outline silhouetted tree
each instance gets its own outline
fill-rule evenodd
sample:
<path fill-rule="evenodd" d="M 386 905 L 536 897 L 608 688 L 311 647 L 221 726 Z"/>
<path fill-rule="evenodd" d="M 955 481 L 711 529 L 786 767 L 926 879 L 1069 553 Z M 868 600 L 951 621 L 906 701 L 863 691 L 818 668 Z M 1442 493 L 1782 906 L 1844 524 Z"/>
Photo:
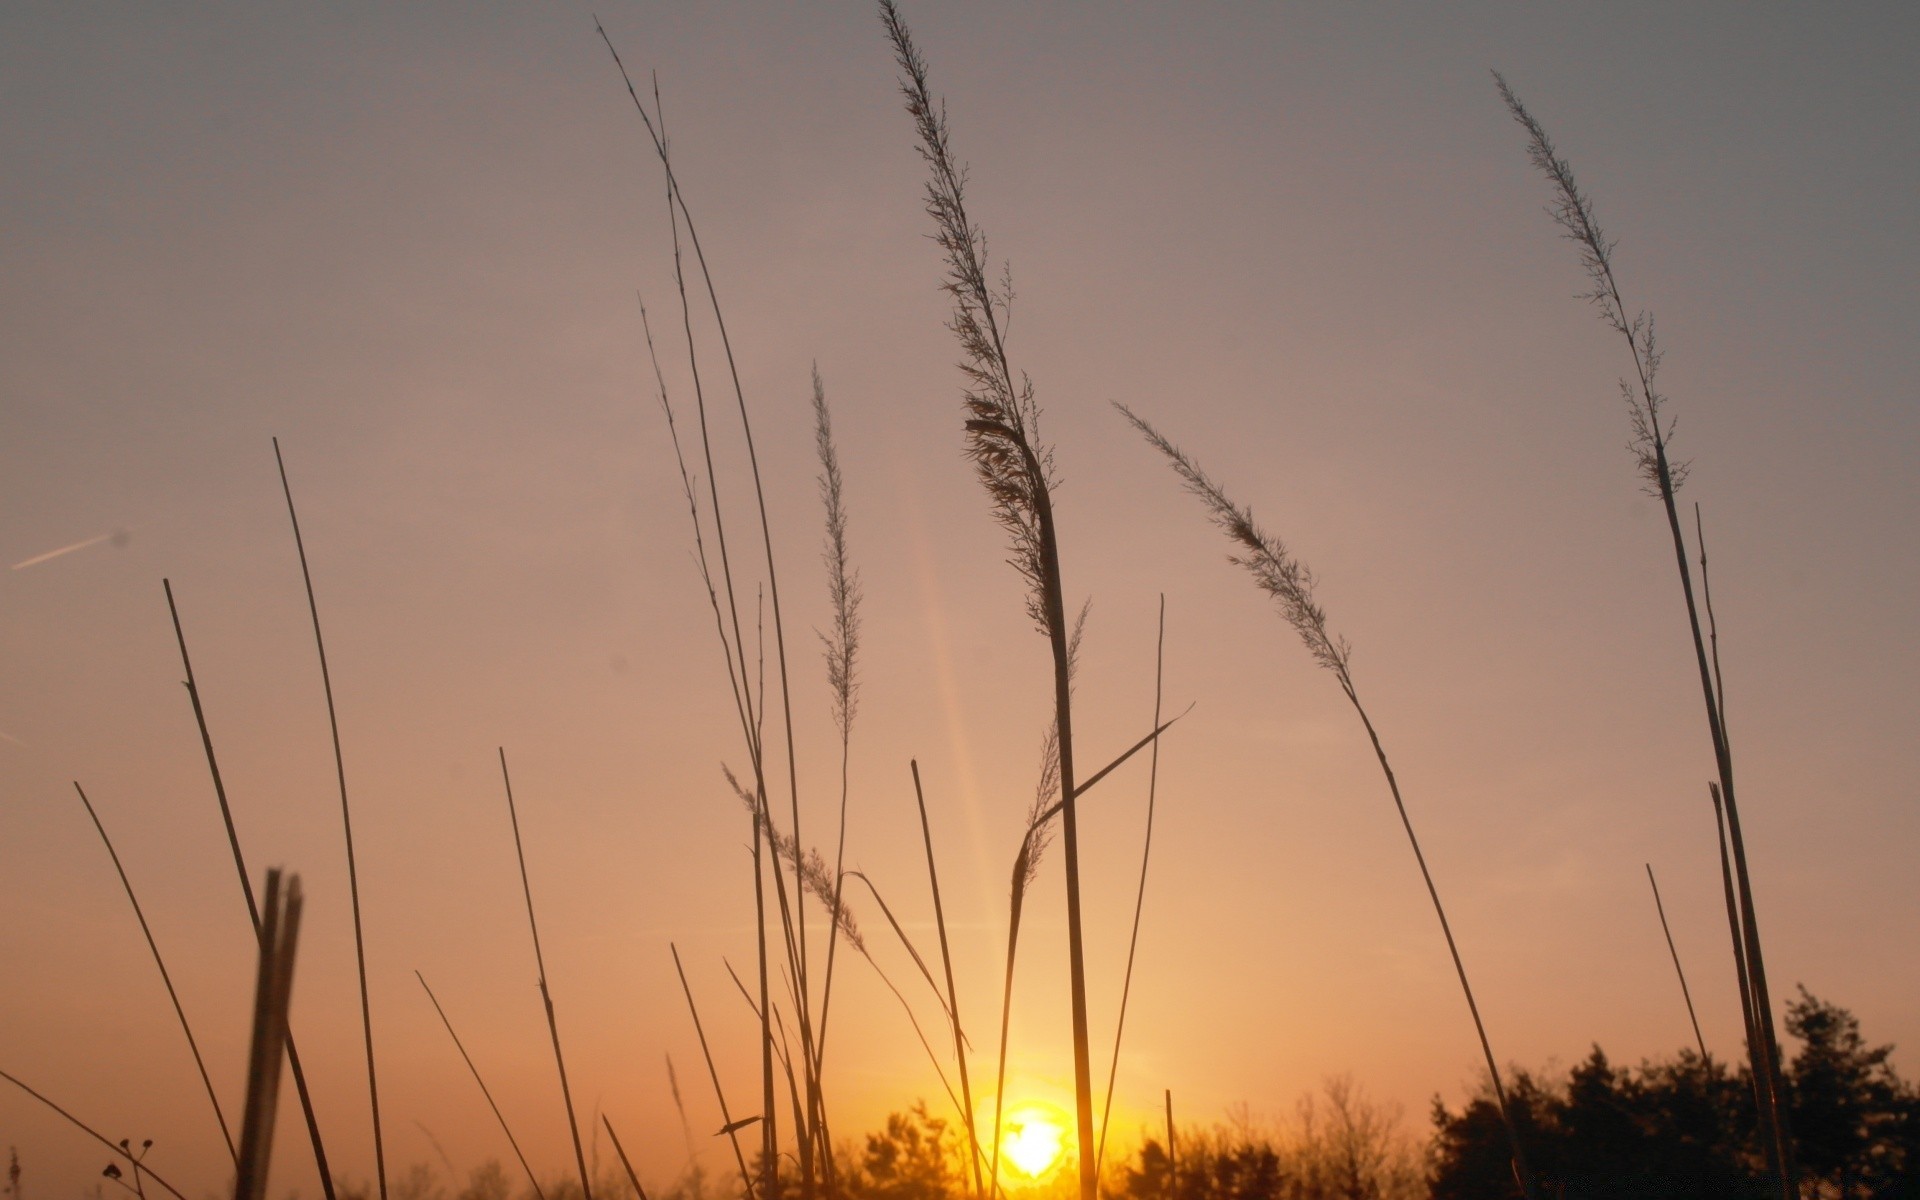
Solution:
<path fill-rule="evenodd" d="M 1645 1200 L 1721 1197 L 1731 1200 L 1769 1195 L 1747 1072 L 1731 1073 L 1721 1063 L 1687 1051 L 1673 1059 L 1617 1070 L 1598 1046 L 1561 1081 L 1546 1083 L 1519 1071 L 1510 1095 L 1543 1187 L 1566 1200 L 1593 1197 Z M 1920 1200 L 1920 1093 L 1900 1079 L 1889 1062 L 1891 1046 L 1869 1047 L 1853 1014 L 1802 991 L 1787 1011 L 1787 1032 L 1803 1044 L 1786 1072 L 1806 1200 Z M 1505 1134 L 1489 1095 L 1481 1094 L 1456 1115 L 1436 1099 L 1428 1175 L 1434 1200 L 1476 1200 L 1518 1196 L 1507 1159 Z"/>
<path fill-rule="evenodd" d="M 1786 1013 L 1787 1033 L 1804 1043 L 1786 1073 L 1803 1180 L 1813 1195 L 1840 1200 L 1920 1194 L 1920 1157 L 1915 1154 L 1916 1092 L 1896 1075 L 1889 1061 L 1893 1046 L 1868 1047 L 1853 1013 L 1817 998 L 1802 987 Z"/>
<path fill-rule="evenodd" d="M 842 1168 L 842 1191 L 856 1200 L 952 1200 L 967 1191 L 961 1172 L 959 1141 L 950 1134 L 947 1121 L 930 1115 L 923 1101 L 907 1112 L 890 1114 L 883 1131 L 866 1135 L 865 1146 L 858 1163 Z"/>

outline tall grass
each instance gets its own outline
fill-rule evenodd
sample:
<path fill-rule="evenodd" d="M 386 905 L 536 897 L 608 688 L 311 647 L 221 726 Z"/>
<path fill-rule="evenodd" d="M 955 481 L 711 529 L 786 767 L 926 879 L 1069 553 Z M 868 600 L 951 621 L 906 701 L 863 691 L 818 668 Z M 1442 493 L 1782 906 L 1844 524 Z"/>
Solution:
<path fill-rule="evenodd" d="M 1362 702 L 1350 670 L 1351 649 L 1345 638 L 1329 633 L 1326 616 L 1314 596 L 1314 576 L 1280 541 L 1257 526 L 1250 509 L 1236 504 L 1197 464 L 1141 417 L 1116 402 L 1115 406 L 1167 460 L 1188 490 L 1202 502 L 1211 521 L 1225 533 L 1234 548 L 1230 561 L 1247 569 L 1259 589 L 1269 594 L 1317 664 L 1332 673 L 1364 728 L 1405 831 L 1437 917 L 1478 1036 L 1499 1110 L 1510 1142 L 1515 1178 L 1528 1200 L 1535 1200 L 1536 1188 L 1496 1060 L 1451 927 L 1382 741 Z"/>
<path fill-rule="evenodd" d="M 1779 1062 L 1779 1053 L 1735 796 L 1732 755 L 1725 725 L 1716 636 L 1711 654 L 1690 571 L 1688 548 L 1675 496 L 1688 474 L 1688 463 L 1675 461 L 1668 451 L 1674 423 L 1655 381 L 1662 357 L 1651 312 L 1638 309 L 1630 318 L 1614 271 L 1615 240 L 1608 237 L 1597 218 L 1590 197 L 1580 189 L 1570 165 L 1499 72 L 1492 73 L 1496 87 L 1511 116 L 1526 130 L 1528 161 L 1548 180 L 1553 197 L 1547 212 L 1576 249 L 1590 286 L 1583 296 L 1627 346 L 1633 371 L 1619 386 L 1629 412 L 1632 448 L 1645 490 L 1661 501 L 1667 522 L 1693 646 L 1716 773 L 1717 803 L 1723 804 L 1738 895 L 1742 979 L 1748 1016 L 1750 1059 L 1769 1162 L 1782 1197 L 1797 1196 L 1796 1170 Z M 1702 583 L 1705 587 L 1705 554 L 1702 546 Z"/>
<path fill-rule="evenodd" d="M 189 652 L 184 630 L 170 581 L 163 578 L 163 586 L 185 676 L 184 685 L 188 694 L 241 890 L 257 940 L 264 936 L 265 928 L 241 846 Z M 302 1063 L 290 1025 L 284 1036 L 285 1051 L 313 1151 L 318 1176 L 324 1200 L 334 1200 L 334 1183 Z"/>
<path fill-rule="evenodd" d="M 925 62 L 893 0 L 880 0 L 880 14 L 900 71 L 900 85 L 919 140 L 918 150 L 930 173 L 923 196 L 947 270 L 943 287 L 954 304 L 950 326 L 961 346 L 967 452 L 992 503 L 995 518 L 1010 537 L 1014 565 L 1027 583 L 1027 613 L 1048 641 L 1052 656 L 1055 751 L 1062 804 L 1061 834 L 1066 886 L 1069 978 L 1081 1200 L 1096 1200 L 1097 1181 L 1076 800 L 1069 633 L 1052 494 L 1055 485 L 1051 450 L 1039 437 L 1039 412 L 1030 381 L 1016 378 L 1006 352 L 1004 318 L 1011 299 L 1008 288 L 989 285 L 985 236 L 966 211 L 963 168 L 953 154 L 945 110 L 930 93 Z"/>
<path fill-rule="evenodd" d="M 78 781 L 74 781 L 74 788 L 108 853 L 135 915 L 160 975 L 175 1014 L 186 1040 L 231 1158 L 238 1166 L 240 1155 L 196 1039 L 144 911 L 112 841 L 91 801 Z"/>
<path fill-rule="evenodd" d="M 236 1159 L 235 1200 L 262 1200 L 266 1191 L 294 970 L 304 898 L 297 875 L 284 878 L 278 869 L 267 872 L 264 908 L 259 939 L 259 958 L 241 1143 Z M 143 1165 L 136 1164 L 136 1176 Z"/>
<path fill-rule="evenodd" d="M 366 966 L 364 932 L 351 815 L 338 720 L 313 583 L 284 462 L 278 441 L 275 437 L 273 447 L 292 528 L 314 634 L 330 728 L 348 865 L 349 896 L 353 921 L 356 963 L 369 1090 L 370 1117 L 373 1130 L 377 1180 L 381 1200 L 387 1200 L 388 1189 Z"/>

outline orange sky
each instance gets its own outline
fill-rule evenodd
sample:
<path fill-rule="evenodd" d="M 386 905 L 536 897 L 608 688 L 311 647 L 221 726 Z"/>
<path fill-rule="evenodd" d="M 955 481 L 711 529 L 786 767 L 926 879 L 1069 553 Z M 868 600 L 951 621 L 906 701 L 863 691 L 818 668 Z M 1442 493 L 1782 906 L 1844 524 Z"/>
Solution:
<path fill-rule="evenodd" d="M 1641 867 L 1654 863 L 1711 1048 L 1735 1055 L 1738 1023 L 1705 782 L 1711 765 L 1669 543 L 1624 451 L 1620 346 L 1573 295 L 1584 285 L 1485 71 L 1499 66 L 1569 155 L 1615 236 L 1628 302 L 1658 313 L 1690 498 L 1704 504 L 1748 833 L 1777 999 L 1799 982 L 1854 1011 L 1910 1075 L 1920 1035 L 1915 761 L 1916 293 L 1915 18 L 1900 10 L 1231 8 L 1045 9 L 999 4 L 906 7 L 973 171 L 973 212 L 1014 272 L 1013 360 L 1031 374 L 1058 457 L 1067 590 L 1092 600 L 1076 718 L 1083 759 L 1104 761 L 1148 727 L 1157 596 L 1167 596 L 1167 703 L 1196 706 L 1164 746 L 1155 852 L 1115 1123 L 1134 1131 L 1168 1088 L 1196 1121 L 1243 1103 L 1271 1115 L 1342 1070 L 1422 1124 L 1430 1097 L 1462 1098 L 1478 1051 L 1417 873 L 1357 723 L 1165 469 L 1107 406 L 1120 399 L 1184 445 L 1311 565 L 1402 780 L 1501 1058 L 1527 1064 L 1672 1054 L 1691 1038 Z M 666 949 L 680 945 L 738 1108 L 756 1092 L 753 1038 L 721 963 L 752 957 L 748 830 L 717 769 L 742 755 L 632 297 L 674 314 L 658 169 L 584 8 L 101 11 L 17 3 L 0 20 L 0 592 L 0 1063 L 116 1137 L 155 1138 L 154 1163 L 196 1194 L 222 1186 L 225 1152 L 135 922 L 69 781 L 82 782 L 118 841 L 231 1111 L 239 1105 L 252 948 L 181 678 L 159 581 L 173 579 L 249 858 L 299 870 L 310 896 L 294 1009 L 333 1153 L 351 1178 L 372 1171 L 337 799 L 308 621 L 268 438 L 285 447 L 325 620 L 353 798 L 390 1163 L 474 1164 L 510 1154 L 411 972 L 431 981 L 543 1174 L 569 1164 L 493 752 L 506 745 L 577 1098 L 622 1126 L 648 1180 L 669 1180 L 686 1158 L 663 1061 L 674 1059 L 703 1164 L 723 1171 L 717 1116 Z M 794 659 L 806 841 L 827 843 L 837 759 L 812 629 L 826 627 L 807 373 L 817 361 L 833 404 L 867 606 L 848 851 L 932 947 L 908 758 L 927 779 L 963 1004 L 977 1046 L 991 1043 L 1011 865 L 1049 711 L 1049 664 L 961 446 L 959 384 L 910 135 L 878 24 L 865 6 L 619 5 L 600 11 L 630 66 L 659 69 L 679 170 L 722 292 L 762 455 Z M 938 1087 L 904 1019 L 869 971 L 843 975 L 830 1077 L 837 1129 L 851 1135 Z M 1145 804 L 1145 771 L 1129 768 L 1091 797 L 1082 816 L 1096 1048 L 1111 1035 Z M 1014 1041 L 1018 1088 L 1070 1096 L 1058 858 L 1025 926 Z M 37 1195 L 89 1189 L 103 1155 L 10 1088 L 0 1123 Z M 316 1193 L 288 1093 L 274 1185 Z M 671 320 L 658 320 L 676 398 L 688 393 Z"/>

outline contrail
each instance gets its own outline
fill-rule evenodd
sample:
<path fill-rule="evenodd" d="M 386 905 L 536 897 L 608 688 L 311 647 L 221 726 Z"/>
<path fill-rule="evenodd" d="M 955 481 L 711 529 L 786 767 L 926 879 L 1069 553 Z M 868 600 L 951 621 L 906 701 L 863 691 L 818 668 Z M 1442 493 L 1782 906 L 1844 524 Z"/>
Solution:
<path fill-rule="evenodd" d="M 111 532 L 80 541 L 12 564 L 10 569 L 19 570 L 34 566 L 90 547 L 100 543 L 110 541 L 123 542 L 129 532 L 124 529 L 117 529 Z"/>

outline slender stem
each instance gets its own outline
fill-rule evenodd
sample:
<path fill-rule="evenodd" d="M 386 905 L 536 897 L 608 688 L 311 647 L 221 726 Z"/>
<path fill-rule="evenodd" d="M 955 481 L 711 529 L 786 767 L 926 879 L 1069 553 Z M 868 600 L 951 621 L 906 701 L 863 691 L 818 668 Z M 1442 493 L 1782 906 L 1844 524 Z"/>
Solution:
<path fill-rule="evenodd" d="M 108 852 L 138 921 L 181 1027 L 232 1159 L 237 1165 L 239 1154 L 191 1027 L 151 929 L 117 852 L 95 809 L 78 781 L 74 781 L 74 787 Z"/>
<path fill-rule="evenodd" d="M 256 937 L 261 936 L 261 918 L 209 730 L 178 611 L 169 580 L 163 579 L 163 586 L 181 655 L 186 687 L 200 735 L 212 782 L 233 857 L 239 883 Z M 325 1200 L 335 1200 L 334 1184 L 307 1082 L 290 1025 L 284 1038 L 288 1062 L 313 1150 L 318 1177 Z"/>
<path fill-rule="evenodd" d="M 1117 1076 L 1117 1068 L 1144 905 L 1144 895 L 1150 858 L 1157 786 L 1158 738 L 1156 733 L 1150 764 L 1149 790 L 1142 860 L 1126 965 L 1115 1032 L 1114 1044 L 1102 1113 L 1099 1146 L 1096 1156 L 1096 1171 L 1104 1162 L 1104 1152 Z M 1163 701 L 1165 602 L 1161 593 L 1159 604 L 1157 633 L 1154 726 L 1159 729 Z"/>
<path fill-rule="evenodd" d="M 637 1200 L 647 1200 L 647 1196 L 615 1131 L 606 1115 L 602 1113 L 602 1121 L 611 1140 L 625 1172 L 635 1192 Z"/>
<path fill-rule="evenodd" d="M 1164 1095 L 1168 1161 L 1168 1192 L 1169 1200 L 1177 1193 L 1177 1153 L 1173 1106 L 1170 1089 L 1165 1089 Z"/>
<path fill-rule="evenodd" d="M 675 945 L 669 944 L 676 969 L 695 1027 L 697 1036 L 723 1118 L 723 1127 L 727 1132 L 735 1154 L 743 1184 L 743 1194 L 751 1200 L 755 1193 L 753 1173 L 749 1170 L 737 1136 L 738 1125 L 731 1115 L 690 987 Z"/>
<path fill-rule="evenodd" d="M 521 835 L 504 750 L 502 746 L 498 752 L 529 920 L 538 974 L 538 983 L 550 1032 L 563 1098 L 585 1200 L 592 1200 L 590 1173 L 587 1168 L 559 1036 L 555 1008 L 551 999 L 534 909 Z"/>
<path fill-rule="evenodd" d="M 261 1200 L 265 1195 L 278 1100 L 282 1050 L 285 1040 L 303 899 L 298 876 L 288 877 L 283 888 L 281 872 L 270 869 L 266 882 L 266 903 L 259 943 L 259 957 L 246 1098 L 240 1151 L 236 1157 L 235 1200 Z"/>
<path fill-rule="evenodd" d="M 981 1152 L 973 1109 L 965 1041 L 957 1006 L 957 997 L 947 931 L 937 873 L 929 820 L 917 760 L 909 760 L 921 826 L 945 976 L 948 1006 L 961 1089 L 962 1118 L 969 1142 L 969 1159 L 976 1197 L 984 1193 L 981 1172 Z"/>
<path fill-rule="evenodd" d="M 313 626 L 331 732 L 347 856 L 349 891 L 354 928 L 356 961 L 368 1077 L 371 1121 L 373 1127 L 377 1180 L 381 1200 L 387 1200 L 388 1193 L 373 1037 L 371 1027 L 370 1000 L 366 968 L 363 922 L 357 879 L 357 867 L 339 726 L 311 574 L 286 471 L 278 440 L 273 438 L 273 447 L 288 509 Z"/>
<path fill-rule="evenodd" d="M 1525 1196 L 1532 1200 L 1537 1196 L 1536 1187 L 1491 1046 L 1450 925 L 1405 806 L 1393 772 L 1380 740 L 1346 673 L 1343 668 L 1338 674 L 1342 687 L 1363 723 L 1391 792 L 1440 924 L 1482 1047 L 1492 1086 L 1509 1139 L 1516 1177 Z"/>
<path fill-rule="evenodd" d="M 1703 1063 L 1707 1061 L 1709 1057 L 1697 1019 L 1690 993 L 1666 916 L 1655 876 L 1650 862 L 1646 866 L 1649 882 L 1652 889 L 1657 911 L 1682 990 L 1691 1025 L 1695 1034 Z"/>
<path fill-rule="evenodd" d="M 1744 935 L 1733 872 L 1725 811 L 1718 784 L 1710 781 L 1708 785 L 1715 812 L 1722 879 L 1741 1003 L 1745 1039 L 1751 1063 L 1758 1064 L 1760 1034 L 1751 988 Z M 1774 1124 L 1774 1107 L 1771 1097 L 1771 1081 L 1764 1071 L 1749 1070 L 1749 1079 L 1754 1095 L 1763 1148 L 1770 1176 L 1781 1178 L 1778 1144 Z"/>
<path fill-rule="evenodd" d="M 138 1165 L 138 1161 L 123 1145 L 112 1142 L 66 1109 L 4 1069 L 0 1069 L 0 1078 L 14 1085 L 71 1124 L 99 1142 L 111 1152 L 133 1164 Z M 184 1195 L 149 1167 L 141 1167 L 148 1175 L 179 1200 L 187 1200 Z"/>
<path fill-rule="evenodd" d="M 517 1158 L 527 1175 L 536 1200 L 545 1200 L 544 1194 L 533 1172 L 496 1101 L 432 990 L 421 972 L 416 969 L 415 974 L 430 1000 L 488 1103 Z"/>

